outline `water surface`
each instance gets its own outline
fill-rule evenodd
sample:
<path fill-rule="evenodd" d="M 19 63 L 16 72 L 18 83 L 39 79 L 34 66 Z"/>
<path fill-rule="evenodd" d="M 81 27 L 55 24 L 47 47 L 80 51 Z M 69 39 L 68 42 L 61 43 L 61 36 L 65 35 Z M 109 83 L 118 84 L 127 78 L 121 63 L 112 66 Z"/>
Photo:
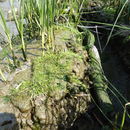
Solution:
<path fill-rule="evenodd" d="M 8 11 L 12 9 L 11 8 L 9 0 L 2 2 L 0 2 L 0 8 L 2 11 L 4 15 L 6 20 L 7 20 Z M 14 21 L 9 21 L 8 20 L 7 25 L 12 35 L 16 35 L 18 33 L 15 25 Z M 5 34 L 3 30 L 1 24 L 0 26 L 0 42 L 7 39 Z M 19 8 L 19 4 L 18 0 L 14 0 L 14 6 L 15 8 Z"/>

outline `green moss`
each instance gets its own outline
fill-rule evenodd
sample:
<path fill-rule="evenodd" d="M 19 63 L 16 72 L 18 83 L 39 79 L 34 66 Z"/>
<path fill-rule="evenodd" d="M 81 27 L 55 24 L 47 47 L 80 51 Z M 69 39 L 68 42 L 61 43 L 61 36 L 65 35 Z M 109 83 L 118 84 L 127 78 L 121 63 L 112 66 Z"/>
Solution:
<path fill-rule="evenodd" d="M 29 81 L 27 81 L 23 82 L 19 89 L 15 90 L 13 93 L 14 95 L 14 92 L 18 94 L 25 92 L 29 92 L 32 96 L 38 95 L 42 93 L 46 94 L 62 90 L 62 91 L 66 91 L 66 85 L 69 81 L 67 77 L 71 75 L 72 71 L 72 67 L 74 63 L 74 60 L 82 60 L 82 56 L 77 54 L 70 51 L 66 52 L 59 52 L 61 53 L 47 52 L 43 57 L 39 57 L 34 60 L 32 66 L 32 79 Z M 80 80 L 79 82 L 77 77 L 76 79 L 76 82 L 80 83 Z"/>
<path fill-rule="evenodd" d="M 55 26 L 54 29 L 55 35 L 58 35 L 59 38 L 64 40 L 67 41 L 65 40 L 70 40 L 70 39 L 75 41 L 76 45 L 79 44 L 81 45 L 82 43 L 81 39 L 82 41 L 82 33 L 80 32 L 76 29 L 75 28 L 73 24 L 74 23 L 70 23 L 71 26 L 63 26 L 65 25 L 59 26 Z"/>

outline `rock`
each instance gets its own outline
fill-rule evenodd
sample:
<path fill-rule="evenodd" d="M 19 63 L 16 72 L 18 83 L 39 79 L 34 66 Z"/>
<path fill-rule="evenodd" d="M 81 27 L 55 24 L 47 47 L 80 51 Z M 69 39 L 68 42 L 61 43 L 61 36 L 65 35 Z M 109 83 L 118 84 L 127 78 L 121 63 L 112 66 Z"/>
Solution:
<path fill-rule="evenodd" d="M 41 126 L 44 126 L 44 129 L 50 130 L 50 127 L 53 126 L 53 130 L 57 130 L 59 128 L 65 129 L 70 127 L 75 119 L 77 118 L 79 114 L 84 112 L 86 111 L 88 106 L 88 102 L 90 102 L 90 98 L 87 97 L 91 96 L 84 93 L 76 95 L 75 95 L 71 97 L 67 97 L 66 99 L 61 96 L 61 100 L 60 98 L 57 102 L 55 99 L 55 96 L 46 98 L 45 95 L 42 95 L 38 97 L 36 97 L 34 105 L 35 107 L 34 113 L 33 113 L 35 116 L 35 122 L 37 122 L 39 121 Z"/>
<path fill-rule="evenodd" d="M 45 95 L 43 95 L 36 97 L 34 104 L 35 106 L 35 115 L 36 119 L 35 117 L 36 121 L 37 119 L 41 121 L 41 123 L 43 123 L 44 124 L 46 120 L 47 116 L 46 118 L 46 110 L 45 105 L 46 99 Z"/>
<path fill-rule="evenodd" d="M 0 103 L 1 101 L 0 106 L 0 130 L 19 130 L 19 124 L 18 126 L 19 122 L 17 120 L 19 116 L 20 113 L 18 109 L 14 108 L 14 107 L 11 103 L 7 102 L 4 101 L 3 98 L 0 97 Z"/>
<path fill-rule="evenodd" d="M 17 108 L 23 113 L 25 113 L 31 110 L 32 106 L 31 107 L 31 102 L 30 97 L 26 94 L 22 95 L 19 95 L 13 98 L 12 96 L 11 100 L 12 104 Z"/>
<path fill-rule="evenodd" d="M 10 9 L 7 13 L 7 21 L 14 21 L 15 20 L 11 10 Z M 14 8 L 14 10 L 16 17 L 19 17 L 19 13 L 18 8 Z"/>

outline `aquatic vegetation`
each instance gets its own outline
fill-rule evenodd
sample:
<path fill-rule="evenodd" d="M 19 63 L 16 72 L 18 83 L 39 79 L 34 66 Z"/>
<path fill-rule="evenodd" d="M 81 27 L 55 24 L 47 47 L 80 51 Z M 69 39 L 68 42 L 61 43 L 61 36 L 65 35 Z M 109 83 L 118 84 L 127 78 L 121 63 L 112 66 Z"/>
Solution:
<path fill-rule="evenodd" d="M 25 17 L 27 26 L 29 25 L 30 29 L 29 28 L 29 32 L 32 28 L 32 32 L 34 30 L 34 31 L 38 31 L 39 34 L 42 38 L 41 47 L 42 45 L 43 54 L 46 48 L 45 47 L 45 45 L 46 45 L 50 46 L 48 45 L 52 42 L 53 36 L 53 26 L 52 26 L 54 22 L 55 10 L 55 0 L 47 0 L 43 1 L 39 0 L 29 0 L 24 2 L 25 13 Z M 33 32 L 34 33 L 36 32 Z"/>

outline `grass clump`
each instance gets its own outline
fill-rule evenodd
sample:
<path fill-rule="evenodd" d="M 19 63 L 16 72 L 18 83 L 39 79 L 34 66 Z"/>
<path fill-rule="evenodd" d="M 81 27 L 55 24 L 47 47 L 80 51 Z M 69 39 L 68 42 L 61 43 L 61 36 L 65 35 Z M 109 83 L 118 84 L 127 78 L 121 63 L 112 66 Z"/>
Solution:
<path fill-rule="evenodd" d="M 32 68 L 32 77 L 30 81 L 24 81 L 21 86 L 17 89 L 14 89 L 12 94 L 18 94 L 27 92 L 29 95 L 34 96 L 39 95 L 42 93 L 47 94 L 62 90 L 62 91 L 66 91 L 66 86 L 69 78 L 67 77 L 72 74 L 72 69 L 74 62 L 74 60 L 82 60 L 82 56 L 79 55 L 70 51 L 66 52 L 55 53 L 51 52 L 47 52 L 45 56 L 39 57 L 33 61 Z"/>

